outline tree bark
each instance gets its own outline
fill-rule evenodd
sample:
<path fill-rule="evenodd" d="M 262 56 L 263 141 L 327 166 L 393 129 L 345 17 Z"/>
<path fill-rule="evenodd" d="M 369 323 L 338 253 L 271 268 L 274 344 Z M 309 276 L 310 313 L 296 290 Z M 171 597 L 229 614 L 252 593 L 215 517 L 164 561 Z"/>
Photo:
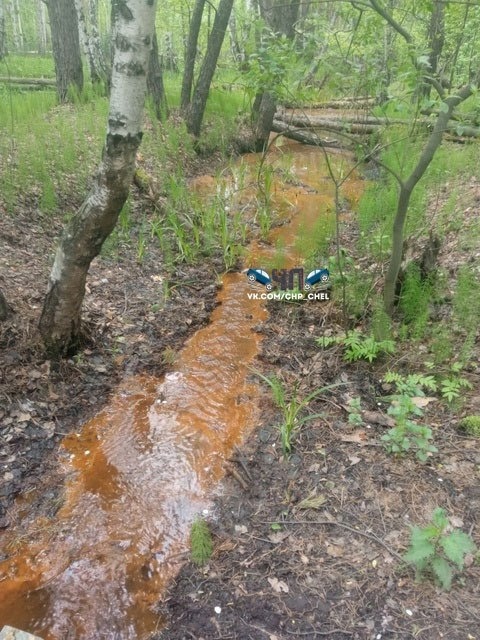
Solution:
<path fill-rule="evenodd" d="M 428 40 L 429 54 L 429 67 L 428 74 L 434 77 L 437 75 L 439 59 L 443 50 L 445 39 L 445 5 L 443 0 L 435 0 L 433 4 L 427 36 Z M 421 92 L 426 99 L 430 97 L 432 85 L 429 82 L 423 85 Z"/>
<path fill-rule="evenodd" d="M 4 58 L 6 54 L 6 41 L 5 22 L 5 18 L 4 5 L 3 0 L 0 0 L 0 61 Z"/>
<path fill-rule="evenodd" d="M 320 147 L 341 148 L 346 149 L 351 147 L 348 143 L 344 144 L 337 140 L 328 140 L 320 137 L 317 133 L 308 131 L 300 130 L 293 128 L 282 121 L 278 120 L 274 120 L 270 130 L 276 133 L 280 133 L 285 137 L 309 145 Z"/>
<path fill-rule="evenodd" d="M 53 53 L 55 64 L 58 97 L 60 102 L 66 102 L 69 86 L 74 86 L 80 93 L 83 88 L 83 71 L 80 50 L 78 21 L 74 0 L 47 0 L 47 6 L 51 31 Z"/>
<path fill-rule="evenodd" d="M 185 59 L 185 64 L 181 92 L 181 98 L 180 102 L 182 111 L 186 112 L 190 104 L 194 75 L 194 71 L 198 42 L 205 2 L 207 0 L 196 0 L 189 28 Z"/>
<path fill-rule="evenodd" d="M 37 52 L 41 55 L 45 55 L 47 48 L 47 32 L 45 12 L 45 3 L 41 0 L 36 0 L 36 12 L 35 16 L 36 20 L 37 49 Z"/>
<path fill-rule="evenodd" d="M 75 0 L 75 5 L 77 13 L 79 29 L 79 41 L 82 48 L 89 63 L 90 75 L 92 83 L 99 83 L 105 81 L 107 76 L 106 67 L 101 49 L 97 21 L 98 6 L 96 0 L 89 0 L 88 5 L 88 12 L 85 6 L 85 0 Z"/>
<path fill-rule="evenodd" d="M 27 78 L 23 77 L 19 78 L 15 77 L 0 76 L 0 83 L 10 84 L 27 85 L 31 86 L 36 85 L 39 87 L 56 87 L 56 81 L 46 78 Z"/>
<path fill-rule="evenodd" d="M 260 0 L 260 12 L 262 17 L 266 22 L 274 33 L 284 35 L 292 41 L 295 34 L 295 25 L 300 7 L 298 0 L 292 0 L 284 2 L 283 0 Z M 255 148 L 259 150 L 266 148 L 276 109 L 276 103 L 269 87 L 265 87 L 265 91 L 257 95 L 254 102 L 252 110 L 252 128 L 256 139 Z"/>
<path fill-rule="evenodd" d="M 114 228 L 121 210 L 127 198 L 135 167 L 135 156 L 142 137 L 142 122 L 149 57 L 152 43 L 156 0 L 124 0 L 118 7 L 115 44 L 108 124 L 102 159 L 91 191 L 75 216 L 66 228 L 56 254 L 40 321 L 40 329 L 47 351 L 52 358 L 70 353 L 78 347 L 81 331 L 81 308 L 84 296 L 86 279 L 91 261 L 98 255 L 105 240 Z"/>
<path fill-rule="evenodd" d="M 12 22 L 14 37 L 15 46 L 17 51 L 24 50 L 24 36 L 19 5 L 18 0 L 13 0 L 12 5 L 13 12 L 12 17 Z"/>
<path fill-rule="evenodd" d="M 220 0 L 208 42 L 207 50 L 195 87 L 186 120 L 187 130 L 195 136 L 199 136 L 208 97 L 210 87 L 216 67 L 228 24 L 233 4 L 233 0 Z"/>
<path fill-rule="evenodd" d="M 163 116 L 168 117 L 168 108 L 163 80 L 163 73 L 159 57 L 157 37 L 156 33 L 154 31 L 152 49 L 150 53 L 147 81 L 147 86 L 148 92 L 152 99 L 154 105 L 156 116 L 159 121 Z"/>

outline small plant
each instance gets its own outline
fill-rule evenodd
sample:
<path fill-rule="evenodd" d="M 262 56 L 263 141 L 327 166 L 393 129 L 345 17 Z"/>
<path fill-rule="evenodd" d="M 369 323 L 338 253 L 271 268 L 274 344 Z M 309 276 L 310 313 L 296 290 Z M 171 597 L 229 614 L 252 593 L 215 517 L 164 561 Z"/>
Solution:
<path fill-rule="evenodd" d="M 384 382 L 395 384 L 396 390 L 398 394 L 402 394 L 411 397 L 423 397 L 424 395 L 423 389 L 427 389 L 433 392 L 437 391 L 437 383 L 432 375 L 412 374 L 404 376 L 396 372 L 389 372 L 383 377 Z"/>
<path fill-rule="evenodd" d="M 480 437 L 480 415 L 470 415 L 462 419 L 460 423 L 460 428 L 466 432 L 469 435 L 477 437 Z"/>
<path fill-rule="evenodd" d="M 364 423 L 361 414 L 361 397 L 357 397 L 351 399 L 348 404 L 347 410 L 349 414 L 348 420 L 349 424 L 356 426 L 360 426 Z"/>
<path fill-rule="evenodd" d="M 415 452 L 417 458 L 424 463 L 427 459 L 429 454 L 437 452 L 437 448 L 429 442 L 433 438 L 432 431 L 429 427 L 417 423 L 410 418 L 411 415 L 422 416 L 422 409 L 417 406 L 408 395 L 397 395 L 392 397 L 392 401 L 387 413 L 395 419 L 396 426 L 390 429 L 382 438 L 386 451 L 392 454 L 401 456 L 411 451 Z"/>
<path fill-rule="evenodd" d="M 357 361 L 362 359 L 371 362 L 381 355 L 386 353 L 391 354 L 395 352 L 395 344 L 393 340 L 384 340 L 378 341 L 372 336 L 365 336 L 357 331 L 353 331 L 342 337 L 322 337 L 317 339 L 317 344 L 322 347 L 325 348 L 333 344 L 342 344 L 345 348 L 344 359 L 349 362 Z"/>
<path fill-rule="evenodd" d="M 205 565 L 211 557 L 213 552 L 213 543 L 211 534 L 207 522 L 199 517 L 198 519 L 194 521 L 191 527 L 190 537 L 191 551 L 191 556 L 192 560 L 196 565 L 201 566 Z"/>
<path fill-rule="evenodd" d="M 408 550 L 404 557 L 407 562 L 415 567 L 417 581 L 431 574 L 444 590 L 449 590 L 452 582 L 454 567 L 461 571 L 464 566 L 465 556 L 470 553 L 474 553 L 476 549 L 475 545 L 471 537 L 459 529 L 451 530 L 446 513 L 442 508 L 436 508 L 428 525 L 422 528 L 416 526 L 412 526 L 410 545 Z"/>
<path fill-rule="evenodd" d="M 471 383 L 465 378 L 461 377 L 452 377 L 448 378 L 444 378 L 441 382 L 440 388 L 442 396 L 448 403 L 452 403 L 452 402 L 460 397 L 461 391 L 463 389 L 471 389 L 472 387 Z"/>
<path fill-rule="evenodd" d="M 172 365 L 176 362 L 177 358 L 177 353 L 174 349 L 169 346 L 168 346 L 163 350 L 162 355 L 162 363 L 165 365 Z"/>
<path fill-rule="evenodd" d="M 302 412 L 307 409 L 308 405 L 315 397 L 328 390 L 339 385 L 335 384 L 315 390 L 302 400 L 298 399 L 298 387 L 294 386 L 293 391 L 289 395 L 279 379 L 275 376 L 267 377 L 257 371 L 255 373 L 269 386 L 272 392 L 274 402 L 282 412 L 282 423 L 279 425 L 281 436 L 282 449 L 285 454 L 289 454 L 292 449 L 292 440 L 294 431 L 299 429 L 303 425 L 312 420 L 323 416 L 325 414 L 320 413 L 301 416 Z"/>

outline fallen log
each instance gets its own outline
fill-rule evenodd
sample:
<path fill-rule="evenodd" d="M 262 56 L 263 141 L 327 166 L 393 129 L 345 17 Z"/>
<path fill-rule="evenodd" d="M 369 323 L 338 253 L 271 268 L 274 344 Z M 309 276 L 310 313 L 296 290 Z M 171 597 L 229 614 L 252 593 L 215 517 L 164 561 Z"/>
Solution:
<path fill-rule="evenodd" d="M 281 134 L 287 138 L 309 145 L 320 147 L 341 148 L 350 148 L 350 145 L 344 144 L 340 141 L 335 139 L 328 140 L 330 139 L 321 138 L 318 134 L 313 131 L 301 130 L 294 128 L 279 120 L 274 120 L 272 124 L 271 131 Z"/>
<path fill-rule="evenodd" d="M 369 134 L 377 130 L 379 126 L 378 124 L 365 124 L 358 122 L 353 122 L 347 119 L 340 119 L 313 117 L 299 117 L 287 115 L 277 116 L 275 120 L 300 129 L 322 129 L 324 130 L 348 133 Z"/>
<path fill-rule="evenodd" d="M 55 87 L 56 83 L 54 79 L 42 78 L 28 78 L 10 77 L 0 77 L 0 83 L 7 84 L 15 84 L 22 85 Z"/>
<path fill-rule="evenodd" d="M 308 108 L 329 109 L 339 109 L 350 108 L 353 106 L 373 106 L 380 103 L 378 97 L 369 97 L 365 96 L 363 97 L 348 97 L 338 100 L 333 100 L 325 102 L 321 102 L 314 105 L 308 105 Z"/>
<path fill-rule="evenodd" d="M 275 116 L 278 119 L 286 122 L 290 122 L 296 126 L 313 126 L 311 127 L 321 126 L 326 121 L 341 124 L 381 125 L 391 125 L 400 124 L 411 125 L 410 120 L 380 117 L 364 114 L 356 114 L 333 116 L 325 116 L 320 113 L 319 115 L 302 115 L 301 113 L 283 112 L 277 112 Z M 425 119 L 420 119 L 419 122 L 428 121 Z"/>
<path fill-rule="evenodd" d="M 356 134 L 370 134 L 376 131 L 379 127 L 397 125 L 406 125 L 411 126 L 413 123 L 407 120 L 382 118 L 376 118 L 372 116 L 368 116 L 364 118 L 360 116 L 350 116 L 342 118 L 323 118 L 320 116 L 300 116 L 278 112 L 275 116 L 276 120 L 300 129 L 322 129 L 328 131 L 333 131 Z M 454 134 L 460 137 L 471 137 L 475 138 L 480 137 L 480 129 L 469 125 L 463 125 L 458 122 L 452 122 L 447 126 L 446 131 Z M 434 127 L 434 122 L 430 119 L 416 119 L 415 125 L 424 126 L 426 129 Z"/>

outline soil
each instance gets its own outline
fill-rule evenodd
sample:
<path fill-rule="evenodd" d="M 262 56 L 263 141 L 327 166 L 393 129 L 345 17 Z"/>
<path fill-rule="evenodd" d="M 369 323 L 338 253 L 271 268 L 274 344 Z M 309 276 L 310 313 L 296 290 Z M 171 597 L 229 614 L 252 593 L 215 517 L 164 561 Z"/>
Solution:
<path fill-rule="evenodd" d="M 28 196 L 19 204 L 13 218 L 0 209 L 0 286 L 9 304 L 9 316 L 0 326 L 0 528 L 8 527 L 8 507 L 19 493 L 25 495 L 40 483 L 46 474 L 53 473 L 56 463 L 55 452 L 62 437 L 97 413 L 108 400 L 110 393 L 124 377 L 139 373 L 162 374 L 188 337 L 207 322 L 216 302 L 217 274 L 224 271 L 222 259 L 214 257 L 196 266 L 179 265 L 173 274 L 167 275 L 158 243 L 150 240 L 140 263 L 137 254 L 137 236 L 145 210 L 152 209 L 152 202 L 132 185 L 132 227 L 127 237 L 110 244 L 92 264 L 89 275 L 82 319 L 85 338 L 83 349 L 73 358 L 59 362 L 46 360 L 37 327 L 43 298 L 56 244 L 62 229 L 62 221 L 58 218 L 41 214 L 35 197 Z M 214 171 L 219 159 L 212 156 L 208 161 L 185 163 L 189 177 L 209 170 Z M 81 197 L 73 195 L 68 207 L 71 211 L 81 203 Z"/>
<path fill-rule="evenodd" d="M 402 351 L 389 362 L 345 364 L 340 347 L 321 352 L 314 338 L 342 331 L 338 307 L 311 304 L 287 305 L 271 302 L 269 318 L 263 328 L 262 372 L 279 375 L 288 389 L 297 384 L 300 398 L 318 388 L 335 384 L 340 386 L 330 389 L 309 405 L 310 412 L 324 415 L 303 425 L 295 435 L 293 452 L 289 457 L 282 454 L 278 425 L 283 419 L 266 388 L 261 422 L 232 460 L 237 474 L 227 477 L 209 523 L 214 542 L 214 553 L 206 566 L 185 565 L 158 609 L 167 624 L 155 640 L 283 640 L 294 638 L 341 640 L 420 639 L 472 640 L 477 637 L 480 620 L 480 568 L 477 557 L 467 555 L 463 572 L 456 575 L 451 591 L 444 591 L 431 580 L 416 583 L 413 569 L 401 561 L 409 542 L 411 525 L 425 526 L 438 505 L 447 510 L 451 527 L 468 531 L 479 544 L 478 528 L 480 455 L 477 440 L 465 436 L 457 427 L 462 416 L 479 412 L 479 345 L 476 341 L 470 368 L 464 373 L 473 387 L 453 409 L 436 397 L 427 402 L 423 422 L 432 428 L 437 452 L 422 464 L 412 456 L 397 459 L 386 453 L 380 439 L 392 424 L 382 397 L 392 393 L 392 387 L 381 381 L 388 368 L 409 373 L 420 370 L 427 351 L 425 345 L 402 343 Z M 453 291 L 458 266 L 463 263 L 478 264 L 478 249 L 460 244 L 458 232 L 447 228 L 439 258 L 441 270 L 446 273 Z M 479 181 L 473 178 L 458 186 L 462 195 L 456 205 L 470 238 L 478 237 L 474 211 L 478 211 Z M 363 425 L 355 426 L 348 422 L 348 401 L 361 396 Z M 428 215 L 435 219 L 449 193 L 448 185 L 430 201 Z M 342 241 L 353 253 L 356 229 L 347 215 Z M 450 313 L 451 298 L 447 297 L 436 311 L 441 318 Z M 422 255 L 421 242 L 410 250 L 411 257 Z M 462 338 L 452 336 L 458 350 Z"/>
<path fill-rule="evenodd" d="M 390 424 L 382 398 L 392 390 L 380 381 L 387 369 L 386 362 L 345 364 L 340 346 L 321 352 L 314 338 L 340 331 L 341 319 L 336 305 L 269 303 L 269 320 L 260 328 L 264 335 L 261 365 L 264 373 L 277 373 L 288 388 L 297 384 L 300 398 L 320 387 L 336 384 L 310 404 L 310 411 L 323 415 L 305 424 L 295 435 L 292 455 L 282 454 L 278 426 L 282 418 L 265 389 L 262 420 L 230 463 L 236 472 L 226 478 L 209 524 L 214 540 L 214 554 L 205 567 L 186 564 L 158 609 L 167 624 L 156 640 L 204 639 L 281 640 L 292 638 L 366 639 L 475 640 L 480 620 L 480 567 L 475 558 L 467 555 L 465 568 L 448 593 L 428 581 L 416 584 L 412 571 L 400 562 L 407 547 L 410 524 L 425 525 L 437 505 L 446 509 L 452 525 L 472 534 L 478 544 L 479 483 L 480 455 L 477 441 L 458 432 L 460 416 L 480 412 L 477 366 L 465 373 L 473 385 L 460 409 L 450 410 L 437 397 L 425 407 L 425 422 L 432 427 L 438 452 L 423 465 L 410 456 L 398 460 L 386 454 L 380 440 Z M 151 372 L 160 375 L 188 336 L 207 321 L 215 303 L 216 275 L 223 267 L 215 258 L 200 265 L 178 268 L 166 299 L 160 251 L 152 244 L 139 265 L 134 241 L 123 243 L 114 256 L 105 255 L 92 265 L 83 316 L 90 335 L 84 350 L 70 360 L 55 363 L 44 358 L 36 329 L 43 295 L 37 284 L 46 282 L 60 223 L 40 216 L 35 202 L 25 202 L 14 219 L 3 215 L 0 224 L 0 272 L 12 274 L 0 284 L 12 308 L 9 319 L 0 325 L 0 389 L 1 451 L 0 526 L 8 527 L 8 507 L 17 493 L 25 494 L 54 469 L 56 447 L 63 436 L 100 410 L 119 380 L 134 373 Z M 422 345 L 398 353 L 392 369 L 417 371 Z M 363 425 L 354 426 L 348 422 L 347 402 L 361 396 Z M 478 184 L 469 183 L 464 206 L 474 211 Z M 345 244 L 352 247 L 357 231 L 347 219 Z M 445 262 L 452 254 L 454 239 L 449 235 Z M 184 311 L 188 297 L 189 317 Z"/>

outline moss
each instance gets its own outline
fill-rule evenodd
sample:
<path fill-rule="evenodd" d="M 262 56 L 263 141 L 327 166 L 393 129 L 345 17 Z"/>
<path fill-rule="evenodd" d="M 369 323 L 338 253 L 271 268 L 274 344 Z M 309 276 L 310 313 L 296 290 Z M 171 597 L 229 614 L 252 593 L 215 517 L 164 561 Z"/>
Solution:
<path fill-rule="evenodd" d="M 480 437 L 480 415 L 470 415 L 462 419 L 460 423 L 460 427 L 468 434 L 476 437 Z"/>

